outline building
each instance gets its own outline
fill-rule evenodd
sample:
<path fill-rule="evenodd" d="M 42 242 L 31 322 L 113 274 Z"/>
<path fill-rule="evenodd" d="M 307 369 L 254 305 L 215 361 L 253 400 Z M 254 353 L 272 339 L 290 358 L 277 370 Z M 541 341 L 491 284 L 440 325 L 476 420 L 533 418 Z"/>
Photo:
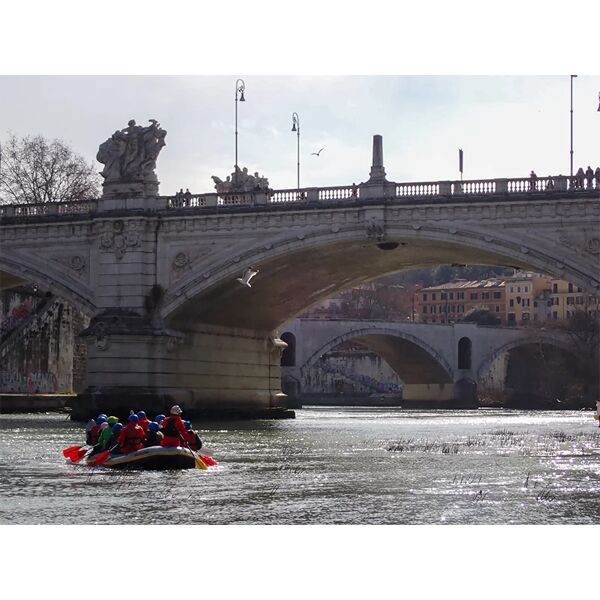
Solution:
<path fill-rule="evenodd" d="M 549 320 L 562 320 L 570 318 L 576 310 L 581 310 L 591 314 L 597 314 L 599 310 L 598 298 L 584 293 L 581 288 L 570 283 L 564 280 L 556 279 L 550 279 L 550 288 L 547 295 L 547 314 L 546 318 Z"/>
<path fill-rule="evenodd" d="M 427 323 L 447 323 L 457 321 L 463 318 L 466 313 L 475 308 L 479 308 L 487 310 L 498 317 L 502 323 L 506 323 L 505 279 L 491 279 L 490 280 L 474 281 L 458 280 L 438 285 L 420 289 L 415 295 L 415 321 Z"/>
<path fill-rule="evenodd" d="M 534 273 L 527 272 L 523 273 L 518 273 L 514 276 L 506 280 L 506 324 L 511 325 L 522 324 L 530 320 L 546 320 L 539 318 L 541 312 L 535 313 L 534 309 L 539 307 L 541 299 L 536 306 L 537 299 L 542 297 L 544 293 L 551 289 L 552 278 Z"/>

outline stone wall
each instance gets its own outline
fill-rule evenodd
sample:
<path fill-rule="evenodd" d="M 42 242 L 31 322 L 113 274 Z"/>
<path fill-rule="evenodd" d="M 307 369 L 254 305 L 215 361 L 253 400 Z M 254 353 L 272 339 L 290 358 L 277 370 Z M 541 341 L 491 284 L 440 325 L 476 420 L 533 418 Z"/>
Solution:
<path fill-rule="evenodd" d="M 0 292 L 0 322 L 5 323 L 0 345 L 0 393 L 71 393 L 85 386 L 85 347 L 77 336 L 87 323 L 87 319 L 70 305 L 48 294 L 40 294 L 35 290 L 25 288 Z"/>

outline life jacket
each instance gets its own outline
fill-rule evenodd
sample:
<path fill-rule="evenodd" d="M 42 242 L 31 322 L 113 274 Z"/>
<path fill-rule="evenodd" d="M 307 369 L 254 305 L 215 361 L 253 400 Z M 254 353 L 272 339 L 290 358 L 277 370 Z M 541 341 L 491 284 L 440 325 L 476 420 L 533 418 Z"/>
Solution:
<path fill-rule="evenodd" d="M 86 435 L 86 441 L 87 441 L 89 445 L 94 445 L 98 442 L 98 438 L 100 433 L 100 427 L 97 423 L 88 433 L 89 433 L 89 438 L 88 440 Z"/>
<path fill-rule="evenodd" d="M 178 446 L 182 443 L 181 440 L 185 435 L 185 427 L 180 417 L 176 415 L 172 415 L 163 420 L 163 426 L 161 430 L 163 434 L 163 438 L 161 441 L 161 446 Z"/>
<path fill-rule="evenodd" d="M 119 439 L 119 445 L 124 453 L 130 453 L 143 448 L 143 443 L 145 436 L 143 429 L 139 425 L 135 424 L 132 428 L 129 423 L 127 426 L 122 429 Z"/>
<path fill-rule="evenodd" d="M 150 422 L 148 418 L 146 417 L 142 417 L 144 418 L 139 419 L 138 425 L 142 427 L 145 433 L 146 431 L 147 433 L 148 426 Z"/>
<path fill-rule="evenodd" d="M 170 437 L 179 437 L 180 433 L 176 427 L 175 423 L 176 419 L 172 417 L 168 417 L 162 422 L 167 424 L 162 426 L 162 431 L 163 435 Z"/>

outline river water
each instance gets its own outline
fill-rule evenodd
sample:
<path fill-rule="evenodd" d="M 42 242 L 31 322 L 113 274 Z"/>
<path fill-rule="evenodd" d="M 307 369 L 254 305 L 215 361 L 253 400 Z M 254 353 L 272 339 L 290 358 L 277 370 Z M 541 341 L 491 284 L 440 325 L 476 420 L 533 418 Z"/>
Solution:
<path fill-rule="evenodd" d="M 306 408 L 298 411 L 296 420 L 217 423 L 206 427 L 196 423 L 207 450 L 221 464 L 207 471 L 191 470 L 172 472 L 121 472 L 99 467 L 92 469 L 66 462 L 61 453 L 62 448 L 83 442 L 82 427 L 63 414 L 0 415 L 0 524 L 150 524 L 167 522 L 176 524 L 597 524 L 600 513 L 600 430 L 590 412 L 565 411 L 545 412 L 488 409 L 453 411 L 411 411 L 383 408 Z"/>

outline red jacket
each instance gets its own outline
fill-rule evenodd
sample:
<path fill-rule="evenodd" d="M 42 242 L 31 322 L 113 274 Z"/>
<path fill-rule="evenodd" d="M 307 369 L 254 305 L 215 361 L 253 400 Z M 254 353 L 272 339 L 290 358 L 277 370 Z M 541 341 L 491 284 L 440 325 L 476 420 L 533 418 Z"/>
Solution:
<path fill-rule="evenodd" d="M 146 417 L 144 417 L 139 419 L 138 424 L 140 426 L 143 428 L 145 434 L 147 431 L 147 429 L 150 422 L 148 418 Z"/>
<path fill-rule="evenodd" d="M 171 415 L 164 419 L 161 424 L 161 431 L 164 437 L 161 441 L 161 446 L 180 446 L 186 438 L 186 430 L 183 421 L 179 415 Z"/>
<path fill-rule="evenodd" d="M 143 428 L 134 422 L 129 422 L 121 431 L 118 441 L 121 450 L 124 454 L 134 452 L 144 447 L 145 434 Z"/>

